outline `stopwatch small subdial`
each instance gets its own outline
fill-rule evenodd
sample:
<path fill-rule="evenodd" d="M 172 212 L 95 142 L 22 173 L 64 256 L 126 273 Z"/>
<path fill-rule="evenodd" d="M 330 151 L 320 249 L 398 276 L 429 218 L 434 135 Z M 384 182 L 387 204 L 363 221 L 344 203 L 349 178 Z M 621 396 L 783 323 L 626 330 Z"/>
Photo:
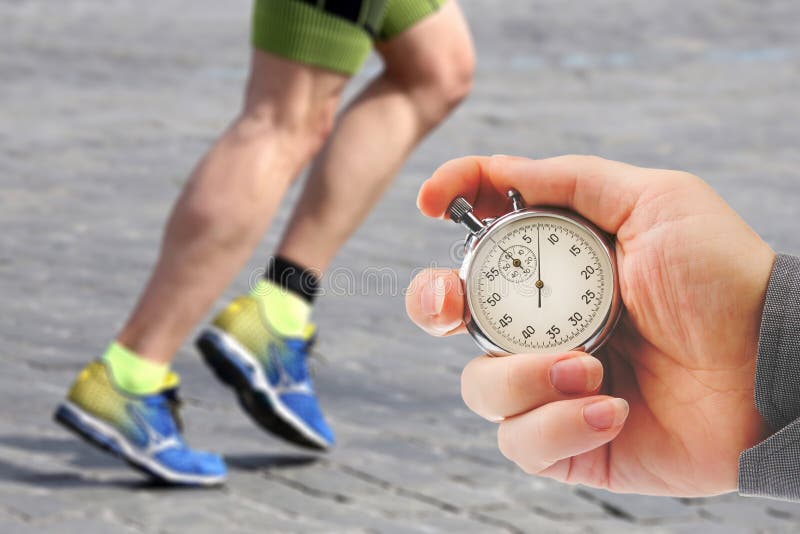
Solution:
<path fill-rule="evenodd" d="M 536 271 L 536 265 L 537 259 L 533 251 L 524 245 L 512 245 L 500 251 L 500 256 L 498 260 L 498 267 L 500 272 L 505 279 L 511 282 L 518 283 L 526 280 L 533 276 Z"/>

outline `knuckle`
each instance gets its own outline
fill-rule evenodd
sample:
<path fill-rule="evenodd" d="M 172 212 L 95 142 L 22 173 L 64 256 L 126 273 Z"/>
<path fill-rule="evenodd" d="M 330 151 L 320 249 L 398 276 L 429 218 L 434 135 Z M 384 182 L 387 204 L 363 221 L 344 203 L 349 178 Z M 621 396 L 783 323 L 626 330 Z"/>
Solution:
<path fill-rule="evenodd" d="M 529 475 L 537 475 L 541 472 L 542 467 L 535 457 L 532 450 L 526 450 L 526 454 L 522 455 L 519 454 L 519 433 L 514 430 L 514 425 L 507 423 L 501 423 L 498 429 L 498 447 L 501 453 L 509 460 L 513 462 L 525 473 Z"/>
<path fill-rule="evenodd" d="M 528 462 L 517 463 L 517 464 L 521 470 L 525 473 L 529 475 L 539 475 L 540 471 L 541 471 L 540 466 L 532 464 Z"/>
<path fill-rule="evenodd" d="M 537 475 L 554 462 L 544 458 L 545 453 L 541 444 L 547 443 L 547 439 L 540 418 L 534 418 L 525 430 L 526 451 L 529 453 L 522 460 L 517 462 L 521 469 L 528 474 Z"/>
<path fill-rule="evenodd" d="M 472 390 L 469 372 L 467 368 L 462 371 L 461 378 L 461 393 L 462 399 L 467 408 L 478 415 L 480 411 L 478 404 L 472 394 L 473 388 Z"/>
<path fill-rule="evenodd" d="M 526 402 L 528 395 L 533 386 L 530 379 L 530 374 L 527 370 L 527 360 L 516 358 L 506 358 L 505 360 L 501 360 L 505 366 L 505 373 L 506 393 L 510 403 L 513 406 L 519 406 Z"/>
<path fill-rule="evenodd" d="M 502 455 L 511 461 L 515 461 L 515 455 L 513 445 L 513 435 L 511 429 L 511 425 L 507 423 L 501 423 L 498 428 L 497 437 L 498 448 Z"/>
<path fill-rule="evenodd" d="M 706 184 L 703 180 L 697 176 L 691 173 L 684 171 L 680 171 L 678 174 L 680 178 L 681 182 L 687 185 L 695 185 Z"/>
<path fill-rule="evenodd" d="M 610 161 L 602 157 L 594 155 L 582 155 L 577 157 L 577 164 L 580 170 L 580 173 L 593 179 L 596 179 L 600 177 L 605 173 Z"/>
<path fill-rule="evenodd" d="M 656 175 L 663 184 L 667 184 L 673 187 L 677 186 L 681 187 L 693 187 L 704 183 L 702 179 L 691 173 L 685 171 L 669 170 L 662 170 Z"/>
<path fill-rule="evenodd" d="M 577 165 L 586 168 L 591 168 L 608 161 L 606 159 L 596 155 L 590 154 L 568 154 L 557 158 Z"/>
<path fill-rule="evenodd" d="M 609 160 L 600 156 L 594 155 L 587 155 L 585 156 L 584 157 L 584 161 L 591 164 L 607 163 L 610 161 Z"/>
<path fill-rule="evenodd" d="M 483 408 L 482 389 L 479 384 L 476 384 L 479 375 L 476 371 L 477 360 L 472 360 L 463 369 L 461 375 L 461 392 L 462 398 L 466 406 L 473 412 L 483 417 L 487 416 Z"/>

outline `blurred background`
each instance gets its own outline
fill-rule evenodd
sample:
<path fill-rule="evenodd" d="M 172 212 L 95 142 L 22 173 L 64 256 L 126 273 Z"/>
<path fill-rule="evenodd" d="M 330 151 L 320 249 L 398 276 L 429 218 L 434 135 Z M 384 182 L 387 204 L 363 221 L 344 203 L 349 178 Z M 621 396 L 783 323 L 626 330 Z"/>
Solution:
<path fill-rule="evenodd" d="M 340 443 L 332 454 L 319 458 L 285 446 L 254 428 L 202 364 L 188 342 L 176 362 L 184 382 L 189 440 L 198 447 L 223 452 L 232 470 L 225 489 L 170 491 L 151 487 L 123 465 L 75 440 L 50 422 L 51 412 L 79 368 L 102 350 L 129 310 L 154 261 L 164 218 L 191 166 L 238 109 L 248 61 L 249 0 L 60 0 L 0 0 L 0 403 L 0 532 L 501 532 L 796 532 L 800 527 L 800 505 L 727 495 L 703 500 L 618 495 L 531 478 L 519 472 L 496 451 L 494 427 L 468 412 L 459 399 L 459 369 L 478 351 L 469 339 L 430 340 L 406 319 L 401 292 L 417 266 L 455 266 L 451 251 L 463 233 L 455 224 L 423 219 L 414 206 L 418 186 L 441 162 L 458 155 L 503 153 L 536 156 L 590 152 L 640 165 L 685 169 L 706 179 L 777 250 L 800 253 L 800 44 L 797 38 L 800 4 L 791 0 L 707 0 L 703 2 L 600 0 L 594 2 L 462 0 L 477 46 L 478 62 L 473 95 L 413 156 L 371 218 L 340 254 L 333 269 L 395 269 L 398 288 L 358 283 L 354 295 L 330 294 L 320 300 L 316 315 L 323 336 L 318 347 L 328 361 L 317 366 L 317 386 Z M 252 272 L 260 268 L 288 214 L 288 203 L 248 268 L 230 288 L 225 298 L 244 292 Z M 349 95 L 381 67 L 374 57 L 350 87 Z"/>

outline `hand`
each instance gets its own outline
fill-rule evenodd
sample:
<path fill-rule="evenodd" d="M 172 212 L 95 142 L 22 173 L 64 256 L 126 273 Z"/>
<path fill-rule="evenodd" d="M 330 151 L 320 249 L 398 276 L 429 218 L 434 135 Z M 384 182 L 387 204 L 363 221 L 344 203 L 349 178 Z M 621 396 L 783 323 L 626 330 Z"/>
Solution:
<path fill-rule="evenodd" d="M 426 216 L 442 218 L 449 202 L 460 194 L 472 203 L 480 219 L 507 212 L 506 190 L 516 187 L 529 205 L 554 205 L 570 208 L 617 237 L 616 250 L 625 313 L 607 345 L 593 356 L 577 352 L 547 356 L 522 354 L 498 358 L 481 356 L 468 363 L 462 374 L 462 395 L 469 408 L 489 420 L 499 421 L 498 441 L 501 452 L 527 472 L 614 491 L 683 496 L 709 495 L 737 490 L 738 454 L 763 439 L 767 432 L 754 405 L 754 380 L 760 319 L 774 253 L 712 189 L 697 177 L 681 172 L 640 168 L 594 157 L 570 156 L 541 160 L 498 156 L 455 159 L 440 167 L 419 191 L 418 205 Z M 432 335 L 463 333 L 463 289 L 455 270 L 427 270 L 413 280 L 405 301 L 410 318 Z"/>

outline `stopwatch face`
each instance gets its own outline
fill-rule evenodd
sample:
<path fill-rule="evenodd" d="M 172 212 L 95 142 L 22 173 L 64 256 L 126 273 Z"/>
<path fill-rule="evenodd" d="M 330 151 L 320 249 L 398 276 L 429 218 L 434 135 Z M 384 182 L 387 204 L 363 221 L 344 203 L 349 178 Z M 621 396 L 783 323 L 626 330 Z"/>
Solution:
<path fill-rule="evenodd" d="M 475 249 L 466 279 L 468 303 L 472 320 L 492 343 L 511 353 L 557 353 L 581 347 L 601 330 L 609 318 L 615 289 L 615 280 L 610 253 L 594 233 L 576 220 L 550 214 L 531 215 L 508 221 L 491 230 L 481 240 Z"/>

